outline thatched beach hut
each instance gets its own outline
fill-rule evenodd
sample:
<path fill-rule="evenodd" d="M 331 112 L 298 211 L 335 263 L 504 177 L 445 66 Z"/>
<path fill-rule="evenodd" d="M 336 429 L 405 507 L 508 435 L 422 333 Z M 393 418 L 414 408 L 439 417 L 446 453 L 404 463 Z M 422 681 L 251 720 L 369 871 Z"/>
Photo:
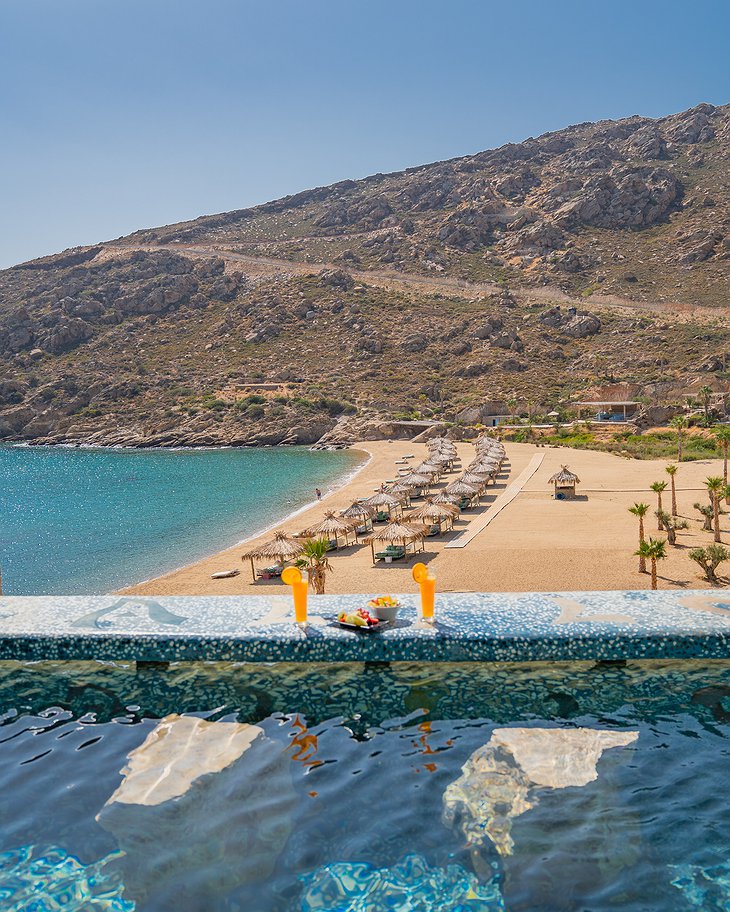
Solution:
<path fill-rule="evenodd" d="M 370 544 L 374 565 L 379 559 L 389 563 L 396 559 L 407 556 L 410 548 L 411 555 L 424 550 L 425 529 L 421 526 L 407 524 L 397 520 L 392 520 L 367 540 Z M 376 546 L 383 547 L 382 551 L 376 552 Z"/>
<path fill-rule="evenodd" d="M 347 547 L 358 542 L 353 522 L 344 518 L 335 516 L 332 511 L 328 511 L 320 522 L 309 527 L 302 532 L 299 538 L 323 539 L 336 549 L 340 547 Z"/>
<path fill-rule="evenodd" d="M 402 504 L 400 500 L 393 495 L 382 490 L 362 501 L 365 505 L 373 507 L 377 510 L 375 516 L 381 514 L 385 514 L 390 518 L 398 517 L 402 516 Z"/>
<path fill-rule="evenodd" d="M 576 485 L 580 483 L 580 480 L 576 474 L 570 471 L 568 467 L 563 465 L 560 470 L 550 477 L 549 482 L 554 485 L 554 498 L 559 500 L 566 499 L 573 499 L 576 495 Z"/>
<path fill-rule="evenodd" d="M 452 528 L 455 516 L 458 515 L 458 508 L 451 504 L 441 503 L 435 503 L 429 498 L 424 504 L 407 515 L 408 522 L 417 522 L 426 524 L 428 526 L 438 526 L 438 534 L 448 531 Z"/>
<path fill-rule="evenodd" d="M 255 548 L 243 554 L 241 559 L 250 561 L 253 583 L 257 580 L 257 573 L 254 562 L 265 561 L 271 565 L 258 573 L 264 578 L 274 576 L 280 576 L 284 565 L 300 556 L 304 549 L 303 544 L 295 539 L 288 536 L 283 532 L 277 532 L 274 538 Z M 267 570 L 273 571 L 267 574 Z"/>
<path fill-rule="evenodd" d="M 355 501 L 346 510 L 342 511 L 340 515 L 353 523 L 356 533 L 360 530 L 363 532 L 373 531 L 372 519 L 376 512 L 376 509 L 366 504 Z"/>

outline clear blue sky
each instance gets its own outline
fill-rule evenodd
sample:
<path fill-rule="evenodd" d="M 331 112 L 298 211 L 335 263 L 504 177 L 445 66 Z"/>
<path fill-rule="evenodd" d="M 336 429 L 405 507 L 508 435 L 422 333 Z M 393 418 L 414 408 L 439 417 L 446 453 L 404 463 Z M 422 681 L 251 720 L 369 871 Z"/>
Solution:
<path fill-rule="evenodd" d="M 577 122 L 639 114 L 658 117 L 702 102 L 730 102 L 730 2 L 719 0 L 395 0 L 0 0 L 0 266 L 151 226 L 254 204 L 313 186 L 470 153 Z"/>

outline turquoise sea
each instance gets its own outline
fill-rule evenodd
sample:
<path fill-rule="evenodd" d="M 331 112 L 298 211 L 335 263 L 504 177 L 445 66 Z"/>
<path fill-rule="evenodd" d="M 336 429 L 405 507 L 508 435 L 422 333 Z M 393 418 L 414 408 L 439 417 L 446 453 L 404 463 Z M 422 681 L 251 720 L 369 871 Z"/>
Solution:
<path fill-rule="evenodd" d="M 312 452 L 302 447 L 191 450 L 118 450 L 0 446 L 0 563 L 4 594 L 100 594 L 147 579 L 199 559 L 266 528 L 314 499 L 315 486 L 325 492 L 355 470 L 364 460 L 363 454 L 348 451 Z"/>

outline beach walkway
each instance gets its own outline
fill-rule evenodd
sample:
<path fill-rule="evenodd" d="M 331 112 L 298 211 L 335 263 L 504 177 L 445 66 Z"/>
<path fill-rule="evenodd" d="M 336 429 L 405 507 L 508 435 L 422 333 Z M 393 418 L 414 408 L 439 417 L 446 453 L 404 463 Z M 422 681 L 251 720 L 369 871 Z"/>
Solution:
<path fill-rule="evenodd" d="M 537 453 L 532 458 L 527 466 L 520 474 L 494 501 L 484 515 L 476 518 L 469 523 L 469 527 L 456 538 L 446 544 L 444 548 L 464 548 L 485 528 L 489 525 L 494 518 L 520 494 L 526 484 L 537 471 L 544 459 L 544 453 Z"/>

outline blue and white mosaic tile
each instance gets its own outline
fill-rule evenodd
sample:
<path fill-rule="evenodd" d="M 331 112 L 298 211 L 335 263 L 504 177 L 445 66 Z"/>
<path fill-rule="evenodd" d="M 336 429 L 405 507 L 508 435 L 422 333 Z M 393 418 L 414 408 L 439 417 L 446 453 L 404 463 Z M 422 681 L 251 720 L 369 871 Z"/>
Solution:
<path fill-rule="evenodd" d="M 336 623 L 337 612 L 363 606 L 371 595 L 320 596 L 310 598 L 308 626 L 302 630 L 293 623 L 292 603 L 285 590 L 278 596 L 206 597 L 0 597 L 0 659 L 135 659 L 151 661 L 205 660 L 233 661 L 524 661 L 644 658 L 730 658 L 730 594 L 718 589 L 688 591 L 625 591 L 546 593 L 453 593 L 437 595 L 435 623 L 427 624 L 417 618 L 418 595 L 403 595 L 398 621 L 382 630 L 370 632 L 346 630 Z"/>

